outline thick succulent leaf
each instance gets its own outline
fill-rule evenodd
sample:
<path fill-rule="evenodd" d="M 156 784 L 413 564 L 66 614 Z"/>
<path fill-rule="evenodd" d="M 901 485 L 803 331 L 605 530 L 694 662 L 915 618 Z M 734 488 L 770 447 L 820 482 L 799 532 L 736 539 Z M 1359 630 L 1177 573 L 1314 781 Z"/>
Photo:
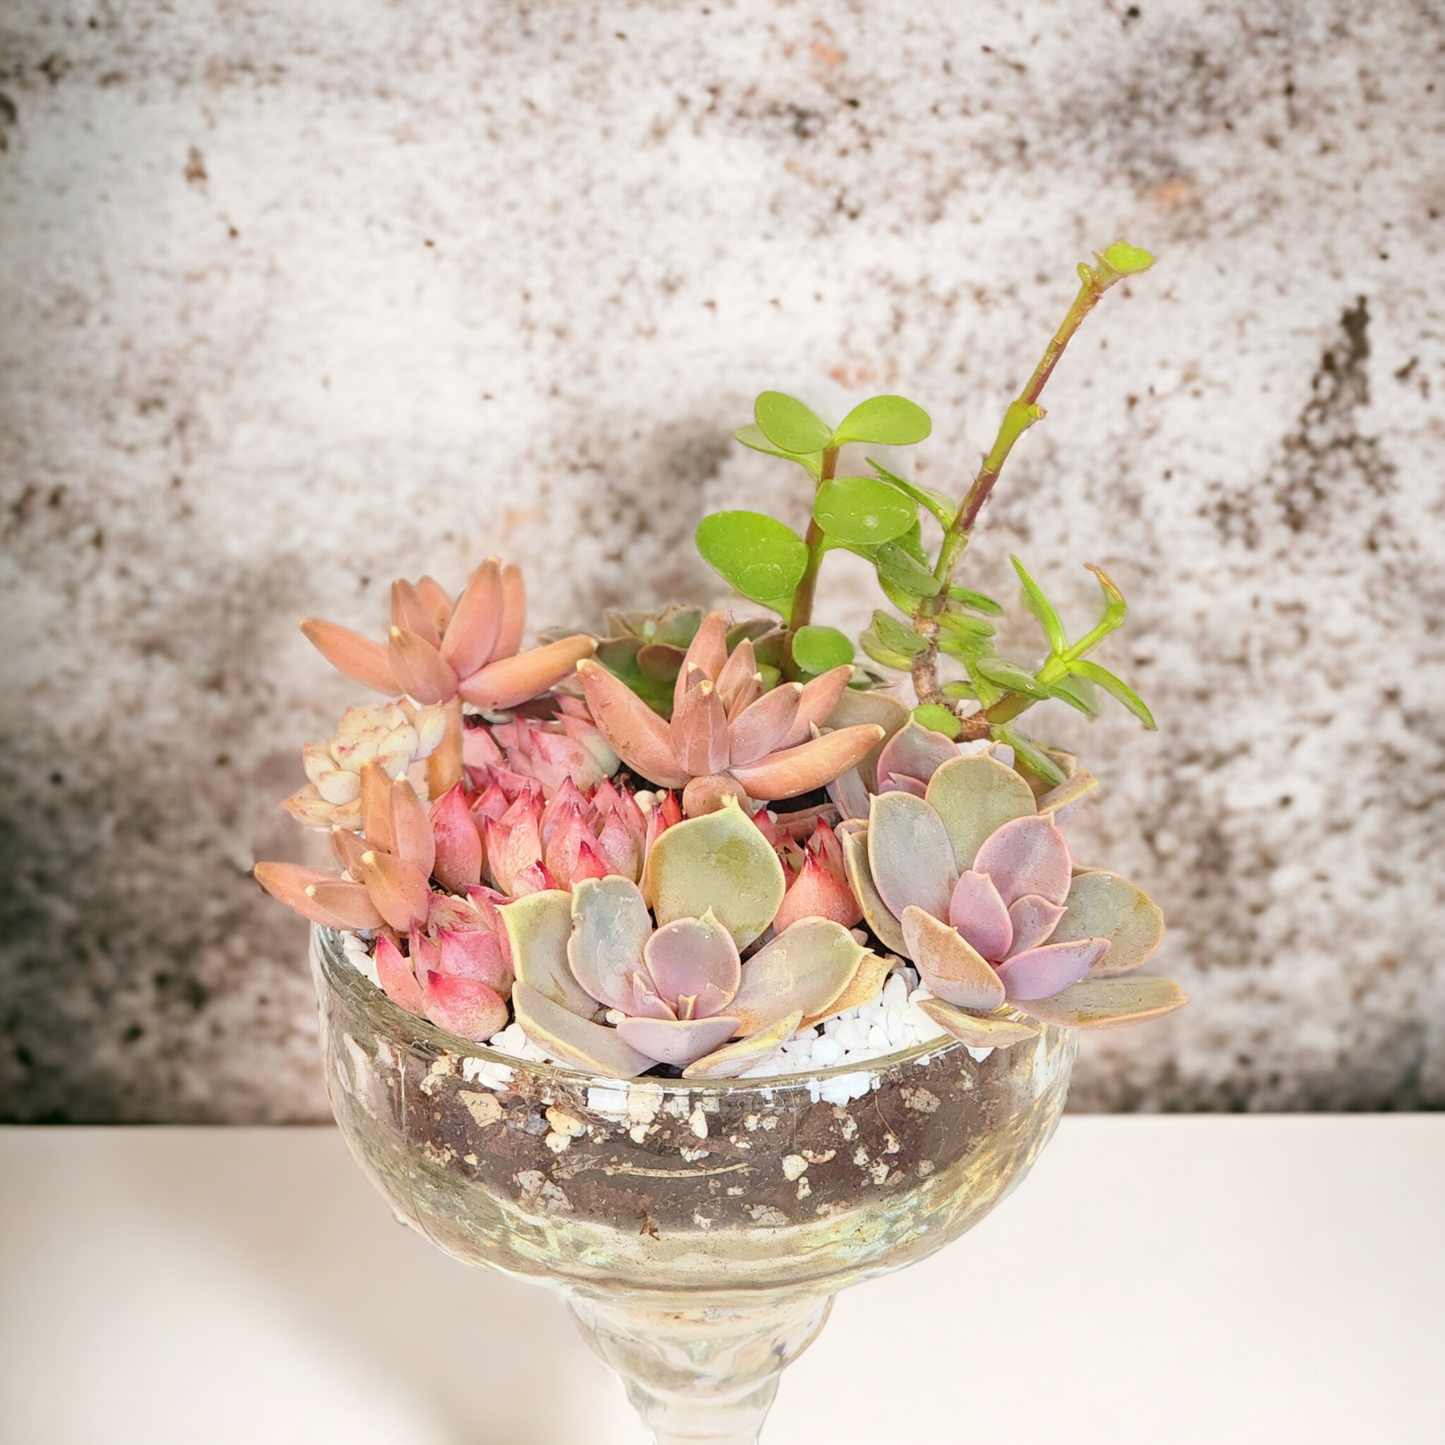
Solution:
<path fill-rule="evenodd" d="M 401 953 L 389 937 L 382 935 L 377 939 L 374 960 L 378 978 L 385 993 L 397 1005 L 419 1016 L 425 1014 L 425 1001 L 421 986 L 414 975 L 411 963 Z"/>
<path fill-rule="evenodd" d="M 1072 874 L 1072 860 L 1064 837 L 1046 815 L 1015 818 L 995 830 L 978 850 L 974 862 L 976 870 L 989 874 L 1005 902 L 1009 904 L 1026 895 L 1036 895 L 1061 904 L 1069 891 Z"/>
<path fill-rule="evenodd" d="M 850 885 L 862 908 L 865 922 L 886 948 L 896 953 L 906 953 L 906 945 L 898 919 L 885 905 L 874 884 L 868 859 L 866 826 L 857 831 L 840 831 L 845 871 Z"/>
<path fill-rule="evenodd" d="M 843 820 L 866 820 L 870 806 L 870 796 L 860 771 L 861 765 L 842 774 L 827 786 L 828 796 Z"/>
<path fill-rule="evenodd" d="M 850 476 L 824 481 L 817 491 L 813 515 L 819 527 L 833 541 L 851 546 L 872 546 L 893 540 L 909 530 L 917 521 L 917 503 L 881 479 L 859 476 Z"/>
<path fill-rule="evenodd" d="M 620 679 L 596 662 L 588 660 L 577 668 L 594 721 L 610 746 L 628 765 L 645 778 L 664 787 L 682 787 L 688 779 L 676 756 L 668 725 Z"/>
<path fill-rule="evenodd" d="M 959 871 L 973 867 L 978 850 L 985 840 L 1006 822 L 1035 813 L 1034 797 L 1025 780 L 1015 771 L 986 754 L 957 757 L 941 766 L 930 778 L 925 799 L 942 821 Z"/>
<path fill-rule="evenodd" d="M 783 903 L 774 921 L 774 928 L 780 932 L 801 919 L 815 917 L 830 919 L 850 929 L 860 921 L 861 913 L 856 897 L 843 877 L 819 861 L 813 853 L 809 852 L 798 875 L 789 886 Z"/>
<path fill-rule="evenodd" d="M 1122 1025 L 1158 1017 L 1182 1006 L 1189 1001 L 1182 988 L 1172 980 L 1155 977 L 1126 977 L 1086 979 L 1049 998 L 1031 1001 L 1026 1005 L 1027 1013 L 1044 1023 L 1083 1028 Z"/>
<path fill-rule="evenodd" d="M 767 605 L 782 604 L 792 594 L 807 567 L 808 550 L 802 538 L 785 525 L 763 514 L 739 510 L 709 514 L 697 527 L 694 540 L 701 555 L 740 595 Z"/>
<path fill-rule="evenodd" d="M 840 994 L 825 1007 L 802 1020 L 798 1027 L 810 1027 L 830 1017 L 870 1003 L 877 998 L 892 968 L 891 960 L 868 950 L 862 958 L 853 977 Z"/>
<path fill-rule="evenodd" d="M 395 843 L 391 817 L 392 797 L 391 779 L 378 762 L 368 762 L 361 767 L 361 808 L 363 831 L 367 844 L 372 848 L 389 853 L 394 851 Z"/>
<path fill-rule="evenodd" d="M 971 870 L 961 873 L 951 896 L 948 914 L 948 923 L 986 960 L 1001 960 L 1008 954 L 1013 942 L 1013 924 L 1010 910 L 987 874 Z"/>
<path fill-rule="evenodd" d="M 760 683 L 756 677 L 757 669 L 755 651 L 751 640 L 743 638 L 737 644 L 720 669 L 716 681 L 717 689 L 730 718 L 742 709 L 734 704 L 744 697 L 750 702 L 762 694 Z M 758 691 L 751 692 L 755 685 Z"/>
<path fill-rule="evenodd" d="M 683 1070 L 683 1077 L 691 1079 L 710 1079 L 733 1078 L 765 1063 L 776 1055 L 782 1046 L 800 1026 L 802 1014 L 795 1012 L 778 1020 L 768 1027 L 695 1060 Z"/>
<path fill-rule="evenodd" d="M 499 657 L 461 682 L 458 691 L 466 701 L 483 710 L 508 709 L 539 696 L 571 675 L 579 662 L 590 657 L 596 648 L 596 639 L 578 633 L 527 651 Z"/>
<path fill-rule="evenodd" d="M 643 948 L 653 928 L 640 888 L 625 878 L 614 876 L 601 879 L 587 879 L 577 884 L 571 894 L 571 932 L 566 944 L 566 957 L 573 978 L 592 998 L 612 1008 L 635 1012 L 636 1002 L 633 979 L 642 966 Z"/>
<path fill-rule="evenodd" d="M 445 701 L 457 693 L 457 675 L 435 646 L 424 638 L 404 628 L 393 625 L 389 632 L 387 653 L 391 671 L 403 690 L 418 703 L 427 704 Z"/>
<path fill-rule="evenodd" d="M 470 978 L 453 976 L 428 970 L 422 989 L 427 1017 L 440 1027 L 460 1037 L 475 1041 L 485 1041 L 506 1027 L 509 1013 L 507 1005 L 500 995 L 485 982 Z"/>
<path fill-rule="evenodd" d="M 727 767 L 729 759 L 728 719 L 722 699 L 713 681 L 704 680 L 687 690 L 676 705 L 671 722 L 671 733 L 674 750 L 683 769 L 692 776 L 703 776 L 718 773 Z"/>
<path fill-rule="evenodd" d="M 391 815 L 394 854 L 403 861 L 414 864 L 429 878 L 435 867 L 436 843 L 427 809 L 408 780 L 403 776 L 392 784 Z"/>
<path fill-rule="evenodd" d="M 643 954 L 647 969 L 659 996 L 670 1004 L 690 996 L 698 1000 L 692 1016 L 698 1019 L 720 1011 L 736 993 L 741 979 L 741 965 L 738 950 L 730 935 L 710 911 L 701 918 L 679 918 L 659 928 L 645 943 Z"/>
<path fill-rule="evenodd" d="M 855 654 L 854 646 L 845 634 L 832 627 L 810 624 L 800 628 L 794 633 L 792 641 L 794 659 L 804 672 L 810 674 L 822 674 L 836 667 L 851 664 Z"/>
<path fill-rule="evenodd" d="M 833 445 L 833 430 L 801 401 L 778 391 L 764 391 L 756 398 L 754 411 L 756 424 L 770 443 L 791 455 L 806 455 Z"/>
<path fill-rule="evenodd" d="M 842 695 L 825 721 L 825 726 L 836 729 L 865 724 L 874 724 L 883 728 L 884 738 L 858 763 L 858 771 L 869 793 L 877 791 L 877 765 L 879 756 L 889 740 L 906 725 L 910 717 L 909 709 L 896 699 L 881 691 L 848 688 Z"/>
<path fill-rule="evenodd" d="M 760 452 L 799 462 L 817 479 L 821 469 L 821 451 L 804 454 L 793 453 L 773 445 L 759 426 L 753 424 L 735 429 L 734 438 L 742 444 Z"/>
<path fill-rule="evenodd" d="M 913 719 L 918 725 L 928 731 L 937 733 L 951 741 L 959 737 L 962 730 L 961 722 L 952 709 L 942 704 L 922 704 L 913 709 Z M 957 756 L 956 750 L 952 755 Z"/>
<path fill-rule="evenodd" d="M 728 661 L 726 619 L 721 611 L 713 611 L 702 620 L 685 653 L 675 685 L 674 706 L 680 705 L 684 692 L 694 684 L 689 678 L 689 667 L 700 668 L 705 680 L 716 683 Z"/>
<path fill-rule="evenodd" d="M 1057 942 L 1086 938 L 1105 938 L 1111 943 L 1107 954 L 1097 962 L 1092 972 L 1095 977 L 1121 974 L 1140 966 L 1152 956 L 1164 938 L 1163 912 L 1148 895 L 1118 874 L 1101 870 L 1075 875 L 1065 901 L 1065 911 L 1051 938 Z"/>
<path fill-rule="evenodd" d="M 1150 710 L 1135 691 L 1115 675 L 1100 665 L 1083 659 L 1079 659 L 1069 663 L 1070 671 L 1080 677 L 1086 679 L 1114 697 L 1139 719 L 1148 730 L 1157 730 L 1157 725 Z"/>
<path fill-rule="evenodd" d="M 838 665 L 807 682 L 799 695 L 797 711 L 783 747 L 794 747 L 811 739 L 815 725 L 821 727 L 834 710 L 839 700 L 847 688 L 852 675 L 851 665 Z"/>
<path fill-rule="evenodd" d="M 766 693 L 734 717 L 729 726 L 729 744 L 730 758 L 735 766 L 752 764 L 780 747 L 792 728 L 802 690 L 800 683 L 785 683 Z"/>
<path fill-rule="evenodd" d="M 1085 770 L 1076 771 L 1062 783 L 1051 789 L 1038 799 L 1037 807 L 1040 813 L 1052 813 L 1056 822 L 1061 821 L 1076 809 L 1098 786 L 1097 780 Z"/>
<path fill-rule="evenodd" d="M 739 1031 L 739 1020 L 729 1015 L 717 1015 L 708 1018 L 688 1020 L 669 1020 L 650 1018 L 625 1018 L 617 1024 L 616 1032 L 619 1039 L 651 1060 L 679 1067 L 683 1067 L 711 1053 Z"/>
<path fill-rule="evenodd" d="M 1028 1000 L 1050 997 L 1085 977 L 1093 966 L 1108 950 L 1107 940 L 1083 939 L 1069 942 L 1052 942 L 1017 954 L 996 967 L 1010 1000 Z"/>
<path fill-rule="evenodd" d="M 924 727 L 913 717 L 886 742 L 878 760 L 878 776 L 881 781 L 891 775 L 915 778 L 926 784 L 943 765 L 959 758 L 958 747 L 944 734 Z"/>
<path fill-rule="evenodd" d="M 490 557 L 484 560 L 458 599 L 441 642 L 441 653 L 459 677 L 468 677 L 493 658 L 503 619 L 502 608 L 501 568 L 497 558 Z"/>
<path fill-rule="evenodd" d="M 400 932 L 406 932 L 426 920 L 429 903 L 429 876 L 419 867 L 385 853 L 369 850 L 361 857 L 362 877 L 372 901 L 387 923 Z"/>
<path fill-rule="evenodd" d="M 397 695 L 403 690 L 392 671 L 387 648 L 337 624 L 317 619 L 307 619 L 300 624 L 304 634 L 332 665 L 361 684 L 391 696 Z"/>
<path fill-rule="evenodd" d="M 1005 986 L 988 962 L 951 927 L 915 905 L 905 909 L 901 922 L 908 951 L 928 989 L 939 998 L 963 1008 L 995 1010 L 1005 1002 Z"/>
<path fill-rule="evenodd" d="M 664 831 L 652 846 L 646 864 L 643 892 L 661 925 L 682 917 L 701 918 L 710 908 L 741 950 L 767 929 L 781 904 L 786 890 L 785 875 L 774 849 L 731 797 L 717 811 L 676 824 Z"/>
<path fill-rule="evenodd" d="M 338 881 L 331 875 L 317 869 L 292 863 L 257 862 L 252 874 L 269 894 L 307 919 L 325 926 L 341 929 L 350 927 L 346 920 L 318 902 L 314 890 L 324 884 Z"/>
<path fill-rule="evenodd" d="M 502 619 L 492 655 L 494 661 L 511 657 L 519 651 L 526 621 L 526 597 L 525 582 L 521 569 L 515 564 L 510 563 L 503 566 L 501 573 L 501 595 Z"/>
<path fill-rule="evenodd" d="M 1013 932 L 1009 953 L 1019 953 L 1038 947 L 1050 939 L 1065 911 L 1063 907 L 1037 895 L 1025 895 L 1012 903 L 1008 909 Z"/>
<path fill-rule="evenodd" d="M 731 768 L 732 774 L 752 798 L 764 801 L 790 798 L 825 786 L 844 772 L 857 765 L 881 737 L 881 729 L 873 725 L 861 725 L 824 734 L 802 744 L 776 752 L 756 763 Z"/>
<path fill-rule="evenodd" d="M 571 894 L 561 890 L 544 890 L 524 896 L 499 908 L 510 944 L 513 968 L 519 984 L 524 984 L 558 1006 L 587 1019 L 595 1012 L 597 1004 L 571 973 L 568 958 L 568 945 L 573 925 Z"/>
<path fill-rule="evenodd" d="M 305 892 L 325 914 L 329 914 L 342 921 L 340 927 L 375 930 L 382 927 L 384 920 L 363 884 L 328 878 L 316 881 L 307 887 Z"/>
<path fill-rule="evenodd" d="M 633 1048 L 613 1029 L 578 1016 L 526 984 L 519 982 L 513 990 L 513 1005 L 517 1021 L 529 1040 L 555 1058 L 571 1066 L 618 1078 L 634 1078 L 653 1066 L 653 1058 Z"/>
<path fill-rule="evenodd" d="M 824 919 L 804 919 L 777 935 L 743 966 L 741 987 L 727 1009 L 739 1019 L 738 1033 L 751 1034 L 798 1010 L 807 1016 L 825 1011 L 851 982 L 866 951 L 843 926 Z"/>
<path fill-rule="evenodd" d="M 1026 1022 L 993 1014 L 980 1014 L 967 1012 L 939 999 L 922 1000 L 918 1006 L 923 1012 L 965 1045 L 974 1048 L 1009 1048 L 1038 1035 L 1039 1028 Z"/>
<path fill-rule="evenodd" d="M 923 800 L 905 792 L 888 792 L 873 797 L 868 833 L 868 860 L 875 888 L 890 911 L 901 919 L 906 908 L 915 904 L 939 919 L 945 918 L 957 877 L 946 827 L 937 813 Z"/>
<path fill-rule="evenodd" d="M 1011 555 L 1010 559 L 1022 586 L 1026 606 L 1044 628 L 1052 653 L 1061 654 L 1067 649 L 1067 640 L 1062 622 L 1052 604 L 1018 558 Z"/>

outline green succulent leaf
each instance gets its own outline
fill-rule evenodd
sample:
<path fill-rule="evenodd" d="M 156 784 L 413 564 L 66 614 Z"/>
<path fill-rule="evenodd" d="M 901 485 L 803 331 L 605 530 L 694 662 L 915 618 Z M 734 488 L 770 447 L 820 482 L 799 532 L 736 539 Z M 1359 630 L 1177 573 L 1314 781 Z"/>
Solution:
<path fill-rule="evenodd" d="M 920 487 L 894 474 L 870 456 L 867 461 L 883 479 L 907 494 L 930 512 L 945 529 L 956 519 L 957 505 L 945 493 L 931 489 Z"/>
<path fill-rule="evenodd" d="M 981 618 L 959 614 L 945 613 L 936 618 L 941 632 L 951 637 L 973 641 L 986 639 L 993 636 L 996 630 L 993 624 Z"/>
<path fill-rule="evenodd" d="M 1065 773 L 1034 741 L 1007 724 L 1001 724 L 992 728 L 991 733 L 995 740 L 1005 742 L 1014 748 L 1017 761 L 1038 777 L 1051 786 L 1057 786 L 1066 781 Z"/>
<path fill-rule="evenodd" d="M 796 399 L 776 391 L 765 391 L 757 397 L 755 405 L 755 421 L 763 436 L 774 446 L 791 455 L 805 455 L 820 451 L 834 444 L 832 430 L 808 407 Z"/>
<path fill-rule="evenodd" d="M 970 610 L 990 616 L 1001 616 L 1004 612 L 1003 606 L 993 599 L 984 594 L 957 586 L 952 586 L 947 590 L 950 600 Z"/>
<path fill-rule="evenodd" d="M 855 650 L 849 638 L 835 628 L 818 625 L 807 625 L 795 631 L 792 641 L 794 660 L 803 672 L 816 675 L 853 661 Z"/>
<path fill-rule="evenodd" d="M 878 479 L 859 476 L 839 478 L 824 482 L 818 490 L 814 508 L 814 518 L 829 538 L 847 545 L 877 545 L 898 538 L 917 522 L 917 504 L 894 487 Z"/>
<path fill-rule="evenodd" d="M 1111 630 L 1118 628 L 1126 618 L 1128 611 L 1128 605 L 1121 591 L 1104 570 L 1092 564 L 1085 564 L 1087 569 L 1094 573 L 1105 596 L 1105 610 L 1099 626 Z"/>
<path fill-rule="evenodd" d="M 920 635 L 880 610 L 874 610 L 871 629 L 889 649 L 911 658 L 926 652 L 928 644 Z"/>
<path fill-rule="evenodd" d="M 1053 606 L 1017 556 L 1011 555 L 1010 559 L 1022 586 L 1025 604 L 1043 627 L 1053 653 L 1061 654 L 1067 649 L 1067 638 L 1062 622 Z"/>
<path fill-rule="evenodd" d="M 943 684 L 942 691 L 946 697 L 958 700 L 976 700 L 977 694 L 973 686 L 969 683 L 958 681 L 954 681 Z"/>
<path fill-rule="evenodd" d="M 973 671 L 990 681 L 1009 690 L 1040 701 L 1049 699 L 1052 695 L 1048 686 L 1039 682 L 1035 677 L 1019 665 L 1001 657 L 979 657 L 973 665 Z"/>
<path fill-rule="evenodd" d="M 925 704 L 914 708 L 912 716 L 919 725 L 932 731 L 940 733 L 951 739 L 956 739 L 961 731 L 961 724 L 958 718 L 949 708 L 936 704 Z"/>
<path fill-rule="evenodd" d="M 1099 277 L 1101 284 L 1107 286 L 1120 277 L 1147 271 L 1154 264 L 1155 258 L 1148 252 L 1121 239 L 1108 247 L 1096 258 L 1100 262 Z M 1107 272 L 1113 272 L 1114 276 L 1108 276 Z"/>
<path fill-rule="evenodd" d="M 870 659 L 881 666 L 899 671 L 908 672 L 911 667 L 911 658 L 886 646 L 875 631 L 870 627 L 859 634 L 859 645 Z"/>
<path fill-rule="evenodd" d="M 1047 686 L 1053 695 L 1091 718 L 1099 715 L 1101 706 L 1096 687 L 1088 678 L 1081 676 L 1068 676 L 1051 681 Z"/>
<path fill-rule="evenodd" d="M 932 597 L 937 594 L 939 583 L 933 572 L 920 562 L 903 546 L 896 542 L 889 542 L 878 547 L 875 558 L 875 564 L 881 579 L 891 583 L 912 598 Z"/>
<path fill-rule="evenodd" d="M 861 403 L 847 414 L 834 433 L 834 446 L 854 441 L 889 446 L 903 446 L 915 444 L 927 438 L 931 431 L 931 421 L 927 413 L 915 403 L 897 395 L 884 395 L 871 398 Z"/>
<path fill-rule="evenodd" d="M 772 444 L 759 426 L 750 424 L 735 430 L 734 435 L 738 442 L 756 451 L 794 461 L 805 467 L 816 480 L 821 471 L 821 453 L 817 451 L 803 454 L 787 451 Z"/>
<path fill-rule="evenodd" d="M 770 517 L 749 511 L 726 511 L 707 515 L 697 527 L 696 544 L 701 555 L 741 595 L 783 612 L 806 568 L 809 556 L 805 543 L 790 528 Z"/>
<path fill-rule="evenodd" d="M 1110 671 L 1095 663 L 1084 660 L 1076 660 L 1069 663 L 1070 674 L 1088 680 L 1116 699 L 1140 720 L 1147 729 L 1156 731 L 1157 725 L 1151 712 L 1136 692 Z"/>

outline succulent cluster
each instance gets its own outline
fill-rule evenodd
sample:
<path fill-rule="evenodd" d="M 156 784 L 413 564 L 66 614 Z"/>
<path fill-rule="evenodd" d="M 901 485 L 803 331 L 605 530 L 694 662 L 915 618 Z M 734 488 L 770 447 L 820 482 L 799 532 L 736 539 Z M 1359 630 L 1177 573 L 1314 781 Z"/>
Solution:
<path fill-rule="evenodd" d="M 562 634 L 524 651 L 525 593 L 519 569 L 488 557 L 455 599 L 431 578 L 393 583 L 389 636 L 380 644 L 330 622 L 306 621 L 302 630 L 333 664 L 389 701 L 347 710 L 333 738 L 305 746 L 306 785 L 286 803 L 299 822 L 327 833 L 339 873 L 287 863 L 258 863 L 257 881 L 305 918 L 367 939 L 379 985 L 394 1003 L 467 1040 L 490 1040 L 513 1023 L 554 1060 L 601 1074 L 727 1078 L 762 1069 L 797 1032 L 872 1001 L 907 959 L 925 985 L 918 1004 L 941 1029 L 974 1048 L 1009 1047 L 1049 1025 L 1088 1027 L 1154 1017 L 1185 1001 L 1168 980 L 1130 977 L 1162 940 L 1161 910 L 1118 874 L 1077 865 L 1058 825 L 1096 786 L 1072 757 L 1023 735 L 1015 721 L 1032 704 L 1055 698 L 1093 717 L 1110 694 L 1152 727 L 1148 709 L 1124 683 L 1086 655 L 1125 619 L 1123 596 L 1097 567 L 1105 608 L 1097 624 L 1072 644 L 1052 603 L 1015 558 L 1025 604 L 1043 628 L 1049 652 L 1031 667 L 999 655 L 992 641 L 1000 603 L 955 583 L 955 570 L 1009 449 L 1042 412 L 1036 399 L 1073 331 L 1104 291 L 1151 260 L 1122 241 L 1082 268 L 1079 296 L 961 503 L 873 465 L 873 477 L 836 475 L 846 444 L 911 445 L 929 436 L 928 416 L 904 397 L 873 397 L 833 427 L 781 393 L 763 393 L 740 442 L 799 464 L 815 488 L 807 538 L 758 513 L 719 512 L 699 525 L 698 548 L 739 593 L 778 616 L 737 622 L 692 606 L 607 614 L 603 635 Z M 909 674 L 916 701 L 905 705 L 840 631 L 811 621 L 821 560 L 836 547 L 866 556 L 896 614 L 879 609 L 857 642 L 873 664 Z"/>

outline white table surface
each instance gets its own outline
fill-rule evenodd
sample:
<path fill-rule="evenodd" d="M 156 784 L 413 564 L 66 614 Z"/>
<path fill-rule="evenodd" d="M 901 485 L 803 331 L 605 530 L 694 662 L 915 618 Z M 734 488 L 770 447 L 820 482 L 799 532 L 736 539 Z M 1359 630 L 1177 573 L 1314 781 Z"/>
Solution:
<path fill-rule="evenodd" d="M 763 1445 L 882 1445 L 896 1441 L 1138 1445 L 1400 1445 L 1445 1441 L 1445 1116 L 1069 1118 L 1019 1191 L 963 1241 L 915 1269 L 845 1292 L 820 1340 L 786 1375 Z M 331 1129 L 16 1129 L 0 1130 L 0 1439 L 7 1445 L 574 1445 L 642 1445 L 644 1437 L 611 1374 L 590 1355 L 550 1293 L 457 1265 L 390 1217 Z"/>

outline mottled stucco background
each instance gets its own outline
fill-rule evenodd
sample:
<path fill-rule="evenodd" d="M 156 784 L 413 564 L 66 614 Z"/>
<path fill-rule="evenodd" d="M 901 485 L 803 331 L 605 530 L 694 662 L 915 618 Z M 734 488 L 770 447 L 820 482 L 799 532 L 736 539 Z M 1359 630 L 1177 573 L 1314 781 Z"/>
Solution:
<path fill-rule="evenodd" d="M 296 1120 L 325 1116 L 302 924 L 262 898 L 246 871 L 257 857 L 303 857 L 305 846 L 275 802 L 301 780 L 297 752 L 355 698 L 295 630 L 306 613 L 378 629 L 391 576 L 429 571 L 454 584 L 490 549 L 526 564 L 536 626 L 591 623 L 606 603 L 722 598 L 689 542 L 705 509 L 756 505 L 799 524 L 808 504 L 781 467 L 730 442 L 759 388 L 794 390 L 834 416 L 873 390 L 902 390 L 936 417 L 913 463 L 926 483 L 958 489 L 1073 292 L 1073 264 L 1122 233 L 1160 256 L 1157 272 L 1107 299 L 1048 391 L 1049 419 L 1020 445 L 972 562 L 976 584 L 1007 591 L 1006 553 L 1018 550 L 1077 620 L 1096 606 L 1086 560 L 1107 566 L 1133 600 L 1131 625 L 1105 658 L 1139 683 L 1162 724 L 1148 735 L 1117 709 L 1090 728 L 1066 712 L 1038 730 L 1082 749 L 1106 788 L 1073 830 L 1079 849 L 1148 885 L 1173 923 L 1162 961 L 1196 999 L 1182 1015 L 1087 1041 L 1073 1104 L 1086 1109 L 1408 1108 L 1445 1105 L 1445 966 L 1441 957 L 1445 310 L 1445 9 L 1433 3 L 976 3 L 448 4 L 8 0 L 0 10 L 0 527 L 5 628 L 0 718 L 0 1115 L 11 1120 Z M 823 611 L 855 628 L 872 607 L 865 574 L 841 562 L 825 577 Z"/>

